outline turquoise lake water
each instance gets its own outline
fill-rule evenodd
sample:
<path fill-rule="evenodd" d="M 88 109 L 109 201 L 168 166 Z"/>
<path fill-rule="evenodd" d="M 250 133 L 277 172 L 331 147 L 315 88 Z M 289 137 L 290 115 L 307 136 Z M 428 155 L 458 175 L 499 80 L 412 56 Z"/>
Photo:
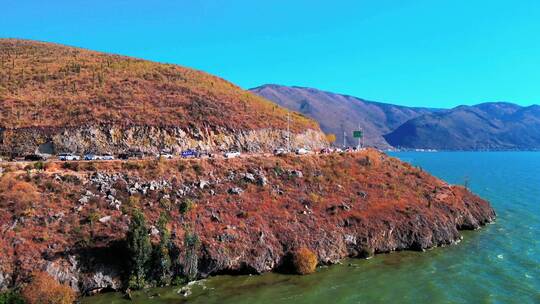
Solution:
<path fill-rule="evenodd" d="M 316 274 L 306 276 L 284 275 L 271 273 L 258 276 L 222 276 L 210 278 L 192 286 L 192 295 L 185 297 L 177 294 L 178 288 L 154 289 L 137 293 L 134 302 L 126 301 L 117 293 L 101 295 L 85 299 L 84 303 L 276 303 L 462 303 L 540 303 L 540 152 L 441 152 L 435 153 L 401 152 L 392 155 L 422 168 L 453 184 L 463 184 L 466 179 L 473 191 L 491 202 L 497 213 L 497 222 L 478 231 L 463 232 L 464 238 L 458 245 L 434 249 L 423 253 L 415 252 L 403 252 L 379 255 L 369 260 L 346 260 L 340 265 L 319 268 Z"/>

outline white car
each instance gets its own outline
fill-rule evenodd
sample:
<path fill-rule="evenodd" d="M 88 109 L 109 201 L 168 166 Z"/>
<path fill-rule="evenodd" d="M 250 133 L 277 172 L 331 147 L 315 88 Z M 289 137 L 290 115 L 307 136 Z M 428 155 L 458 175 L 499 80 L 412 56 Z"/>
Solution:
<path fill-rule="evenodd" d="M 93 160 L 97 160 L 97 156 L 93 154 L 89 153 L 87 154 L 85 154 L 83 158 L 84 160 L 93 161 Z"/>
<path fill-rule="evenodd" d="M 75 161 L 80 160 L 80 156 L 69 153 L 61 153 L 58 155 L 58 159 L 62 161 Z"/>
<path fill-rule="evenodd" d="M 295 153 L 298 155 L 303 155 L 308 154 L 311 152 L 307 149 L 303 148 L 299 148 L 297 149 L 296 149 Z"/>
<path fill-rule="evenodd" d="M 224 157 L 228 159 L 233 158 L 239 157 L 240 156 L 240 152 L 236 151 L 229 151 L 231 152 L 226 152 L 224 155 Z"/>
<path fill-rule="evenodd" d="M 114 156 L 113 156 L 109 154 L 106 154 L 102 155 L 96 155 L 96 159 L 99 160 L 114 160 Z"/>
<path fill-rule="evenodd" d="M 170 153 L 167 153 L 163 152 L 161 153 L 156 155 L 157 158 L 161 158 L 159 157 L 166 159 L 172 159 L 173 157 L 174 156 Z"/>
<path fill-rule="evenodd" d="M 283 148 L 278 148 L 273 151 L 274 155 L 279 156 L 279 155 L 283 155 L 287 154 L 287 151 Z"/>

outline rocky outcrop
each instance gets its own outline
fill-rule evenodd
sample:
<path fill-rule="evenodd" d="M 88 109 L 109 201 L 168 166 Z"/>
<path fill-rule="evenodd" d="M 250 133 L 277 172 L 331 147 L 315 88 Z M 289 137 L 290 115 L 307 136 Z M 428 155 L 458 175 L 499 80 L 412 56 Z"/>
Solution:
<path fill-rule="evenodd" d="M 460 229 L 476 229 L 494 220 L 496 215 L 489 203 L 460 186 L 452 186 L 412 166 L 373 150 L 354 153 L 325 155 L 272 157 L 251 157 L 239 159 L 137 161 L 84 164 L 61 173 L 53 163 L 42 172 L 19 171 L 12 167 L 0 181 L 0 205 L 1 241 L 6 250 L 2 260 L 3 278 L 13 278 L 5 285 L 22 284 L 33 269 L 46 270 L 58 280 L 67 283 L 81 293 L 91 293 L 106 289 L 120 289 L 126 284 L 125 252 L 121 244 L 129 223 L 129 208 L 139 208 L 145 213 L 152 241 L 157 242 L 159 235 L 153 227 L 162 211 L 169 215 L 175 254 L 172 259 L 181 267 L 186 264 L 184 236 L 187 228 L 199 238 L 200 244 L 196 252 L 199 277 L 223 273 L 259 273 L 281 269 L 287 265 L 287 257 L 297 248 L 306 247 L 315 252 L 321 264 L 332 264 L 346 257 L 367 257 L 377 253 L 399 250 L 423 250 L 460 241 Z M 29 202 L 12 195 L 3 185 L 7 182 L 14 184 L 23 183 L 25 188 L 36 192 L 37 201 L 22 211 L 19 206 Z"/>
<path fill-rule="evenodd" d="M 285 147 L 287 143 L 287 132 L 279 129 L 241 130 L 232 130 L 205 128 L 191 128 L 144 126 L 125 127 L 112 125 L 104 125 L 100 126 L 91 126 L 56 128 L 25 128 L 0 130 L 0 154 L 18 156 L 38 152 L 51 154 L 64 152 L 83 153 L 120 153 L 130 151 L 140 151 L 146 153 L 157 153 L 161 150 L 166 149 L 176 153 L 191 148 L 210 151 L 219 151 L 238 150 L 246 152 L 269 152 L 278 147 Z M 291 147 L 306 147 L 312 149 L 318 149 L 327 145 L 324 134 L 317 130 L 308 129 L 298 134 L 291 134 Z"/>

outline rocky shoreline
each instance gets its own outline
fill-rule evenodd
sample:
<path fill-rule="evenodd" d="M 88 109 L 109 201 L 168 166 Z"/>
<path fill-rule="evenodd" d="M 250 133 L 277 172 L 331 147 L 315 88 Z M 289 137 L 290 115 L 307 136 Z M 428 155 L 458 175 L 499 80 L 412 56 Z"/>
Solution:
<path fill-rule="evenodd" d="M 450 185 L 417 168 L 374 150 L 328 155 L 272 157 L 257 157 L 227 160 L 181 160 L 78 163 L 46 163 L 44 169 L 20 168 L 15 165 L 4 167 L 0 183 L 0 246 L 5 249 L 0 259 L 0 290 L 25 285 L 30 273 L 42 269 L 60 282 L 67 284 L 81 294 L 90 294 L 104 290 L 123 290 L 126 286 L 125 262 L 127 254 L 121 244 L 129 225 L 129 210 L 134 207 L 143 212 L 149 224 L 149 233 L 154 243 L 160 237 L 156 227 L 160 214 L 165 213 L 170 217 L 171 238 L 176 251 L 172 256 L 178 265 L 185 265 L 185 233 L 188 228 L 201 241 L 196 253 L 198 261 L 197 277 L 226 273 L 261 273 L 271 271 L 285 271 L 290 253 L 300 247 L 309 248 L 315 253 L 320 264 L 334 264 L 347 257 L 368 257 L 374 254 L 402 250 L 420 250 L 453 243 L 461 238 L 459 230 L 477 229 L 495 219 L 495 212 L 487 202 L 460 186 Z M 25 195 L 12 192 L 23 188 Z"/>

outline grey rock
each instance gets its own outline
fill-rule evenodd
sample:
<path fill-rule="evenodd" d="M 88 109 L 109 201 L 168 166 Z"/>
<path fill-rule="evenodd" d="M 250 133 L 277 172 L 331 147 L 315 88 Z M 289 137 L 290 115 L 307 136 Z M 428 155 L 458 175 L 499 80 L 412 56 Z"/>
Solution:
<path fill-rule="evenodd" d="M 111 216 L 105 216 L 101 218 L 98 220 L 98 221 L 102 223 L 106 223 L 110 221 L 111 220 Z"/>
<path fill-rule="evenodd" d="M 229 194 L 239 195 L 243 193 L 243 190 L 242 189 L 238 187 L 235 187 L 228 190 Z"/>
<path fill-rule="evenodd" d="M 263 186 L 263 187 L 267 185 L 268 184 L 268 180 L 265 176 L 261 174 L 260 176 L 259 174 L 257 181 L 258 185 Z"/>
<path fill-rule="evenodd" d="M 200 189 L 204 189 L 209 185 L 209 181 L 205 180 L 200 180 L 199 183 L 199 187 Z"/>
<path fill-rule="evenodd" d="M 253 183 L 257 183 L 255 182 L 257 181 L 254 175 L 250 173 L 245 173 L 244 175 L 244 179 L 249 182 Z"/>
<path fill-rule="evenodd" d="M 299 178 L 302 178 L 303 176 L 303 175 L 302 171 L 298 170 L 292 170 L 289 172 L 290 176 L 291 176 Z"/>

